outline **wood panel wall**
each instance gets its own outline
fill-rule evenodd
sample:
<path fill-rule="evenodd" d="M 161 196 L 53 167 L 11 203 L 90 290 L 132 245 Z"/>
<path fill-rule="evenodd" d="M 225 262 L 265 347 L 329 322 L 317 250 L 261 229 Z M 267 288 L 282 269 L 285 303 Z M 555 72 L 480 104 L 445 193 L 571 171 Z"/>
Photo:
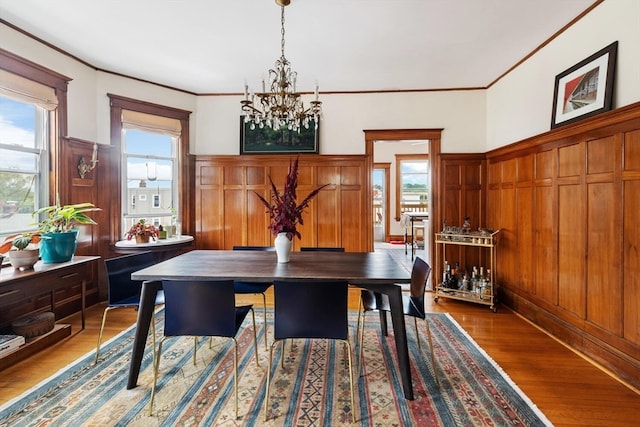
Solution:
<path fill-rule="evenodd" d="M 248 245 L 269 246 L 273 244 L 273 237 L 268 229 L 269 216 L 257 197 L 256 192 L 269 199 L 271 193 L 269 181 L 270 175 L 277 188 L 282 190 L 292 156 L 243 156 L 197 156 L 195 160 L 195 233 L 196 247 L 200 249 L 230 249 L 235 245 Z M 299 160 L 298 197 L 299 201 L 315 188 L 321 185 L 328 184 L 311 203 L 303 216 L 304 222 L 298 229 L 302 236 L 300 240 L 294 238 L 294 250 L 304 246 L 339 246 L 348 251 L 369 251 L 373 226 L 371 217 L 363 215 L 370 203 L 369 194 L 366 190 L 367 174 L 364 156 L 301 155 Z"/>
<path fill-rule="evenodd" d="M 439 181 L 441 185 L 440 191 L 442 204 L 439 208 L 443 223 L 449 226 L 463 226 L 465 217 L 469 217 L 472 230 L 476 230 L 480 227 L 498 228 L 494 225 L 486 222 L 485 214 L 486 174 L 486 163 L 484 154 L 440 154 L 440 168 L 442 175 Z M 453 245 L 446 245 L 446 251 L 441 260 L 446 260 L 453 265 L 458 261 L 461 267 L 470 272 L 472 266 L 490 266 L 487 253 L 481 248 Z M 443 266 L 438 266 L 433 270 L 437 273 L 432 275 L 434 280 L 440 277 Z M 444 224 L 433 224 L 433 232 L 439 232 Z"/>
<path fill-rule="evenodd" d="M 498 253 L 498 281 L 501 286 L 501 300 L 524 316 L 598 362 L 635 387 L 640 387 L 640 227 L 637 222 L 640 211 L 640 103 L 590 118 L 487 153 L 488 165 L 487 215 L 488 223 L 502 228 Z"/>
<path fill-rule="evenodd" d="M 111 147 L 98 144 L 98 162 L 94 170 L 87 173 L 84 179 L 80 178 L 77 167 L 82 157 L 86 160 L 90 160 L 93 152 L 93 142 L 67 137 L 60 140 L 59 158 L 60 162 L 58 180 L 59 188 L 52 192 L 51 204 L 56 203 L 54 194 L 59 194 L 61 205 L 89 202 L 104 210 L 89 215 L 99 224 L 94 226 L 86 225 L 78 225 L 79 233 L 76 255 L 97 255 L 104 258 L 109 257 L 109 212 L 107 208 L 111 203 L 109 187 L 110 177 L 109 170 Z M 106 298 L 106 277 L 102 267 L 102 263 L 92 263 L 92 279 L 87 285 L 87 305 L 91 305 Z M 78 300 L 78 311 L 80 306 L 79 295 Z"/>

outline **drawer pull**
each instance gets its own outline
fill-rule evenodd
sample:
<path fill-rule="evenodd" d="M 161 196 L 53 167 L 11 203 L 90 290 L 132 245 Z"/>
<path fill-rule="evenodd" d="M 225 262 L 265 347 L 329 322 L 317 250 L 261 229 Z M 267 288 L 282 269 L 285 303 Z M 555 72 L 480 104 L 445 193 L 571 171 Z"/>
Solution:
<path fill-rule="evenodd" d="M 72 273 L 59 277 L 62 279 L 66 279 L 70 277 L 77 276 L 78 276 L 78 273 Z"/>

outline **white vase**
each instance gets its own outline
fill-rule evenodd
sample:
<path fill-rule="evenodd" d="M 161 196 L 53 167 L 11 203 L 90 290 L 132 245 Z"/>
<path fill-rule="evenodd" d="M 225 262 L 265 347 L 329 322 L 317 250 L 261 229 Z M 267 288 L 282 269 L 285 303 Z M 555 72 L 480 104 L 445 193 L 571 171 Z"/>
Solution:
<path fill-rule="evenodd" d="M 278 263 L 288 263 L 290 259 L 290 255 L 292 247 L 292 241 L 287 237 L 287 233 L 282 232 L 277 235 L 274 241 L 277 257 Z"/>

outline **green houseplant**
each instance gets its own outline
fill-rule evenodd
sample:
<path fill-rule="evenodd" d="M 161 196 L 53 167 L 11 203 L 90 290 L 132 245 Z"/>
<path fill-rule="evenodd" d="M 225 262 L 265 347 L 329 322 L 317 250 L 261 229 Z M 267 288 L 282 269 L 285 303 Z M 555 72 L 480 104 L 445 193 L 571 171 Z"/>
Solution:
<path fill-rule="evenodd" d="M 56 263 L 69 261 L 75 252 L 77 241 L 77 236 L 78 230 L 74 227 L 77 225 L 93 225 L 98 224 L 86 213 L 102 210 L 89 203 L 83 203 L 67 205 L 62 205 L 58 204 L 41 208 L 33 213 L 34 216 L 38 216 L 40 219 L 38 223 L 41 236 L 40 250 L 43 263 Z"/>
<path fill-rule="evenodd" d="M 141 219 L 137 222 L 127 231 L 126 236 L 127 240 L 135 239 L 137 243 L 148 243 L 150 238 L 157 239 L 159 235 L 159 230 L 155 226 L 150 224 L 146 224 L 145 219 Z"/>
<path fill-rule="evenodd" d="M 37 245 L 40 241 L 40 235 L 37 233 L 28 233 L 17 234 L 6 237 L 4 242 L 0 246 L 0 253 L 7 253 L 11 265 L 16 269 L 28 269 L 32 268 L 39 258 L 39 247 Z"/>

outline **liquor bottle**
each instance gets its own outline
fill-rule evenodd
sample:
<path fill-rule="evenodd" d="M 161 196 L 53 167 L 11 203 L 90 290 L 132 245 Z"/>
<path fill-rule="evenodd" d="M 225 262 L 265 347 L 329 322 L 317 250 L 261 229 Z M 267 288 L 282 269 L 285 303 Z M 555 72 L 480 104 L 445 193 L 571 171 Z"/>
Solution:
<path fill-rule="evenodd" d="M 449 284 L 449 287 L 453 289 L 457 289 L 460 280 L 459 277 L 459 270 L 460 272 L 459 266 L 459 262 L 455 262 L 455 267 L 452 268 Z"/>
<path fill-rule="evenodd" d="M 493 293 L 492 288 L 492 284 L 491 273 L 490 269 L 487 269 L 487 273 L 485 279 L 482 290 L 482 299 L 488 300 L 492 298 L 491 297 Z"/>
<path fill-rule="evenodd" d="M 450 270 L 451 266 L 449 265 L 447 260 L 444 261 L 444 266 L 442 276 L 442 286 L 445 287 L 448 282 L 448 278 L 450 273 Z"/>
<path fill-rule="evenodd" d="M 479 295 L 481 294 L 483 285 L 485 280 L 484 271 L 484 267 L 481 266 L 479 275 L 478 280 L 476 283 L 476 287 L 474 288 L 474 292 L 475 292 Z"/>
<path fill-rule="evenodd" d="M 472 266 L 472 276 L 470 281 L 466 290 L 468 291 L 472 291 L 475 287 L 478 280 L 478 270 L 476 266 Z"/>

